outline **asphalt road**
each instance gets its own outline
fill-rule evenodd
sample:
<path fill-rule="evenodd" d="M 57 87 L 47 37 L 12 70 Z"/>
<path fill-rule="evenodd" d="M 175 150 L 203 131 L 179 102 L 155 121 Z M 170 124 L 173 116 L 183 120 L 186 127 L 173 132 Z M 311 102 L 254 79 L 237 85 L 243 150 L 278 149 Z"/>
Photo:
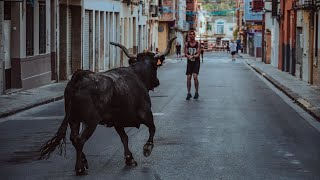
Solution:
<path fill-rule="evenodd" d="M 142 125 L 140 129 L 132 128 L 126 128 L 129 138 L 129 145 L 135 159 L 138 163 L 138 167 L 126 167 L 124 162 L 122 142 L 114 129 L 99 126 L 93 135 L 85 145 L 84 150 L 89 163 L 89 175 L 82 177 L 77 177 L 74 172 L 75 158 L 75 151 L 67 136 L 67 147 L 66 156 L 60 156 L 54 153 L 48 160 L 36 160 L 40 146 L 55 134 L 63 118 L 64 112 L 63 101 L 55 102 L 32 109 L 7 118 L 7 121 L 0 124 L 0 179 L 126 179 L 153 179 L 157 180 L 190 179 L 320 179 L 320 133 L 310 122 L 317 123 L 313 118 L 297 107 L 262 79 L 240 59 L 232 63 L 229 55 L 225 53 L 211 53 L 205 55 L 205 61 L 201 64 L 200 75 L 200 100 L 185 101 L 186 93 L 185 61 L 169 60 L 159 69 L 158 74 L 161 84 L 155 91 L 150 93 L 152 100 L 156 127 L 155 146 L 150 157 L 146 158 L 142 153 L 142 148 L 148 137 L 148 129 Z"/>

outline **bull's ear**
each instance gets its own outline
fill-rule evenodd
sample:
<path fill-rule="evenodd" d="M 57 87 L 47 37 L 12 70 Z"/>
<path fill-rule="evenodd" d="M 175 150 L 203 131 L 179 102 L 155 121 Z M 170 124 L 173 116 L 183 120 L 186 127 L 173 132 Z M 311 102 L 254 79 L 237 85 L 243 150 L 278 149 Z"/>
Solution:
<path fill-rule="evenodd" d="M 156 58 L 156 65 L 158 66 L 162 66 L 164 62 L 165 58 L 166 57 L 162 56 L 158 58 Z"/>

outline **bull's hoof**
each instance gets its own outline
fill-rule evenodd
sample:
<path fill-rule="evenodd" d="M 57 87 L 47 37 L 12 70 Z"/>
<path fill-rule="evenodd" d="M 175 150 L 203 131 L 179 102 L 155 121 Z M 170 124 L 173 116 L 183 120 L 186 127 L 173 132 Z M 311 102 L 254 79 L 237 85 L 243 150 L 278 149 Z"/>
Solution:
<path fill-rule="evenodd" d="M 136 161 L 133 159 L 128 161 L 126 160 L 125 162 L 127 166 L 137 166 L 138 165 Z"/>
<path fill-rule="evenodd" d="M 87 175 L 88 174 L 86 170 L 84 169 L 86 168 L 80 168 L 82 169 L 77 169 L 76 172 L 77 177 L 78 176 Z"/>
<path fill-rule="evenodd" d="M 153 143 L 149 142 L 148 142 L 144 145 L 143 149 L 143 153 L 145 157 L 149 157 L 151 154 L 153 147 Z"/>
<path fill-rule="evenodd" d="M 89 169 L 87 160 L 85 159 L 83 159 L 82 162 L 85 169 L 86 170 L 88 170 Z"/>
<path fill-rule="evenodd" d="M 127 166 L 137 166 L 138 164 L 137 163 L 132 156 L 128 155 L 130 156 L 127 156 L 125 159 L 127 160 L 125 162 Z"/>

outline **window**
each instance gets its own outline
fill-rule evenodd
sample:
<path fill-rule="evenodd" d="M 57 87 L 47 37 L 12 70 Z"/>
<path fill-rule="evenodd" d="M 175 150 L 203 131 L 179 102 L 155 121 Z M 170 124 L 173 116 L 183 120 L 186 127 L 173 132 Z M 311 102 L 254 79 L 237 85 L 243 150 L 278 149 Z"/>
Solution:
<path fill-rule="evenodd" d="M 34 16 L 33 5 L 30 1 L 26 1 L 26 54 L 27 56 L 31 56 L 34 55 L 34 33 L 33 35 L 34 29 Z"/>
<path fill-rule="evenodd" d="M 217 26 L 216 26 L 217 28 L 216 31 L 217 29 L 216 34 L 224 34 L 224 22 L 220 22 L 222 21 L 218 22 L 217 21 Z"/>
<path fill-rule="evenodd" d="M 7 1 L 5 1 L 4 4 L 4 20 L 11 20 L 11 2 Z"/>
<path fill-rule="evenodd" d="M 224 25 L 217 25 L 217 34 L 224 34 Z"/>
<path fill-rule="evenodd" d="M 39 53 L 42 54 L 46 52 L 46 2 L 44 1 L 39 1 Z"/>

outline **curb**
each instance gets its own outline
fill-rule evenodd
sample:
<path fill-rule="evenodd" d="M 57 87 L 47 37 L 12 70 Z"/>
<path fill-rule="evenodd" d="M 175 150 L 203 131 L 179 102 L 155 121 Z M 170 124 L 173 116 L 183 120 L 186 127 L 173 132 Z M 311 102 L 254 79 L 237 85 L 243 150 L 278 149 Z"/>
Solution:
<path fill-rule="evenodd" d="M 264 72 L 258 68 L 248 62 L 245 62 L 258 73 L 261 75 L 271 83 L 277 88 L 285 94 L 291 99 L 293 100 L 293 102 L 297 104 L 311 115 L 318 121 L 320 122 L 320 110 L 317 109 L 299 95 L 280 83 L 269 75 Z"/>
<path fill-rule="evenodd" d="M 32 103 L 30 103 L 30 104 L 23 107 L 18 107 L 20 108 L 13 109 L 7 112 L 5 112 L 1 114 L 0 113 L 0 118 L 2 118 L 7 117 L 20 112 L 36 107 L 42 105 L 50 103 L 56 101 L 63 99 L 64 95 L 56 97 L 45 99 L 45 100 Z"/>

